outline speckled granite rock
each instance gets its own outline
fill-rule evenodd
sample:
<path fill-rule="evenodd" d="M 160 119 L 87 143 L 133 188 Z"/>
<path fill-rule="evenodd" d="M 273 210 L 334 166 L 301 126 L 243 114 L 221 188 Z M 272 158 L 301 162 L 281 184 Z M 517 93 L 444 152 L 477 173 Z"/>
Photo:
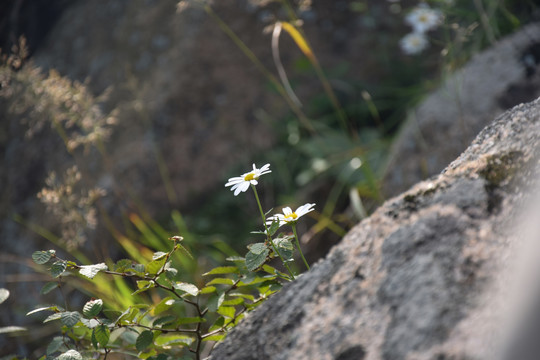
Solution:
<path fill-rule="evenodd" d="M 474 57 L 461 69 L 450 75 L 439 88 L 423 101 L 410 115 L 392 148 L 386 176 L 383 186 L 384 193 L 389 196 L 394 196 L 404 191 L 417 182 L 438 173 L 451 161 L 463 151 L 481 129 L 506 110 L 520 103 L 532 101 L 540 95 L 540 23 L 533 23 L 508 36 L 490 48 Z"/>
<path fill-rule="evenodd" d="M 295 282 L 290 284 L 254 312 L 213 351 L 212 360 L 285 359 L 389 360 L 494 359 L 502 348 L 502 313 L 495 300 L 506 282 L 501 280 L 518 238 L 512 231 L 512 220 L 527 198 L 523 190 L 538 178 L 533 166 L 540 152 L 540 98 L 534 102 L 518 106 L 507 112 L 482 131 L 467 150 L 438 176 L 418 184 L 405 193 L 388 201 L 371 216 L 352 229 L 339 245 L 333 248 L 328 256 Z"/>

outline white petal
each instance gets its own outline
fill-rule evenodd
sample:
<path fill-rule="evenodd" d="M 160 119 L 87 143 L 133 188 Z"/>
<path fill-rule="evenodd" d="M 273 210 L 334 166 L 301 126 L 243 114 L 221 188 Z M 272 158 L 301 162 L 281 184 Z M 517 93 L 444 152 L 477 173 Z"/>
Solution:
<path fill-rule="evenodd" d="M 283 213 L 283 214 L 287 215 L 291 215 L 292 213 L 292 209 L 290 207 L 286 207 L 282 209 Z"/>

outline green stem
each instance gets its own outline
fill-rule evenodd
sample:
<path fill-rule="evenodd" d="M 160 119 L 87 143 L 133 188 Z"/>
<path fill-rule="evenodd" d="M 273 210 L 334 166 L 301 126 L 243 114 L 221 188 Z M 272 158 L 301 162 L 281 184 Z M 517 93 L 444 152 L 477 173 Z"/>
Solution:
<path fill-rule="evenodd" d="M 287 264 L 284 260 L 282 256 L 278 251 L 273 242 L 266 224 L 266 220 L 258 195 L 255 185 L 251 185 L 252 188 L 254 192 L 255 196 L 260 212 L 263 222 L 264 227 L 266 231 L 267 238 L 271 245 L 274 251 L 279 257 L 291 276 L 292 280 L 296 280 L 293 273 Z"/>
<path fill-rule="evenodd" d="M 293 223 L 292 226 L 293 231 L 295 238 L 297 247 L 299 251 L 303 261 L 309 272 L 310 268 L 310 267 L 304 256 L 300 246 L 299 240 L 297 234 L 296 228 L 296 224 Z"/>

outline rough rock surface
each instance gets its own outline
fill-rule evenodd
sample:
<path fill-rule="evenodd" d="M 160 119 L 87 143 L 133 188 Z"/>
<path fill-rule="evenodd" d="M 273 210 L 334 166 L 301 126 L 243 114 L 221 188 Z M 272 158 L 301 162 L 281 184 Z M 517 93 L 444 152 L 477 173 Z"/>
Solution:
<path fill-rule="evenodd" d="M 388 201 L 371 216 L 352 229 L 342 242 L 308 272 L 257 309 L 214 350 L 212 360 L 284 359 L 328 359 L 347 360 L 494 359 L 500 348 L 502 314 L 495 302 L 502 279 L 518 237 L 513 235 L 511 223 L 526 198 L 522 190 L 538 177 L 532 169 L 540 152 L 540 98 L 532 103 L 516 106 L 483 130 L 469 148 L 439 175 Z"/>
<path fill-rule="evenodd" d="M 534 23 L 505 38 L 487 50 L 477 55 L 465 66 L 448 77 L 440 88 L 423 101 L 411 114 L 394 144 L 391 152 L 387 175 L 383 185 L 385 194 L 389 196 L 394 196 L 407 189 L 417 182 L 438 173 L 464 150 L 478 132 L 506 110 L 518 104 L 536 99 L 540 94 L 540 23 Z"/>

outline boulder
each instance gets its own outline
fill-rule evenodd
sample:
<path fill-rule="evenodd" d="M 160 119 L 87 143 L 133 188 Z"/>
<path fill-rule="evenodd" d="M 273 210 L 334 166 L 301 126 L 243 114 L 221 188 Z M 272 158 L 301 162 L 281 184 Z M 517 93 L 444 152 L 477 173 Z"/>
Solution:
<path fill-rule="evenodd" d="M 473 57 L 463 68 L 448 76 L 440 87 L 411 112 L 392 147 L 383 187 L 385 195 L 394 196 L 404 191 L 417 182 L 438 173 L 464 150 L 480 130 L 489 124 L 494 118 L 513 106 L 536 99 L 540 94 L 540 23 L 533 23 L 506 37 L 493 46 Z"/>
<path fill-rule="evenodd" d="M 535 167 L 540 151 L 540 99 L 530 103 L 517 106 L 503 114 L 481 132 L 467 150 L 439 175 L 418 184 L 406 192 L 385 202 L 376 212 L 352 229 L 330 253 L 296 281 L 288 285 L 247 317 L 212 353 L 211 360 L 286 359 L 386 360 L 471 359 L 527 359 L 504 349 L 512 348 L 503 308 L 511 285 L 517 279 L 508 270 L 514 262 L 521 239 L 513 224 L 530 195 L 526 189 L 539 178 Z"/>

